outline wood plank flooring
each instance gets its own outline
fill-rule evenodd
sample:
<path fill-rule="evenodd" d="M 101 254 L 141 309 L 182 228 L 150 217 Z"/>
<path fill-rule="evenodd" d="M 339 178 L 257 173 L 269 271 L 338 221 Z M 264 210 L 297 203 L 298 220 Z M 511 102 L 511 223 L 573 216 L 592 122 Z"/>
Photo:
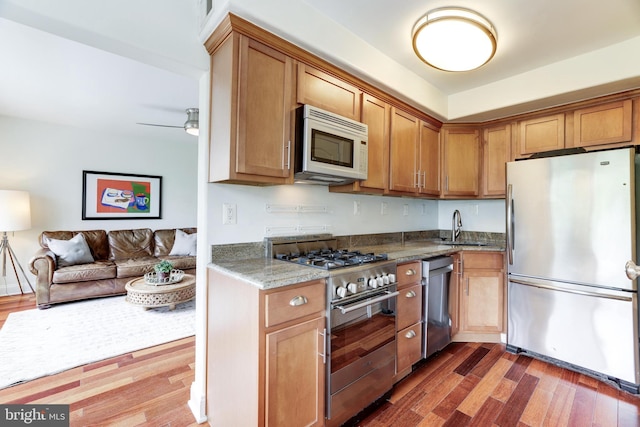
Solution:
<path fill-rule="evenodd" d="M 32 404 L 70 404 L 70 426 L 167 426 L 198 426 L 187 404 L 190 396 L 190 388 L 194 378 L 194 336 L 79 367 L 57 374 L 0 390 L 0 403 Z M 34 295 L 0 297 L 0 327 L 10 312 L 36 308 Z"/>
<path fill-rule="evenodd" d="M 355 425 L 366 427 L 393 427 L 482 426 L 520 427 L 531 426 L 576 426 L 627 427 L 640 426 L 640 397 L 618 390 L 610 385 L 587 376 L 525 356 L 507 353 L 503 344 L 454 343 L 430 359 L 397 385 L 388 401 Z"/>
<path fill-rule="evenodd" d="M 503 344 L 455 343 L 430 359 L 397 385 L 388 400 L 355 425 L 364 427 L 509 426 L 572 426 L 627 427 L 640 426 L 640 398 L 618 390 L 607 384 L 586 376 L 524 356 L 506 353 Z M 0 403 L 25 403 L 70 404 L 71 426 L 197 426 L 188 406 L 189 389 L 194 378 L 194 338 L 192 337 L 76 368 L 54 375 L 0 390 Z M 35 308 L 33 295 L 0 297 L 0 328 L 10 312 Z"/>

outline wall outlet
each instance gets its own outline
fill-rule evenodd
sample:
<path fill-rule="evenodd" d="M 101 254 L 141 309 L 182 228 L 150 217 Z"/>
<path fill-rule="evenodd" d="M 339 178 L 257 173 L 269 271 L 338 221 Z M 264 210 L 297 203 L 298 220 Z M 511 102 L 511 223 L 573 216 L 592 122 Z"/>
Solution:
<path fill-rule="evenodd" d="M 235 224 L 237 223 L 237 219 L 236 204 L 224 203 L 223 206 L 223 224 Z"/>
<path fill-rule="evenodd" d="M 356 215 L 360 215 L 361 213 L 361 203 L 358 201 L 354 201 L 353 204 L 353 214 Z"/>
<path fill-rule="evenodd" d="M 387 215 L 388 207 L 388 203 L 386 202 L 381 202 L 381 215 Z"/>
<path fill-rule="evenodd" d="M 403 207 L 403 216 L 408 216 L 409 214 L 409 206 L 408 204 L 404 204 Z"/>

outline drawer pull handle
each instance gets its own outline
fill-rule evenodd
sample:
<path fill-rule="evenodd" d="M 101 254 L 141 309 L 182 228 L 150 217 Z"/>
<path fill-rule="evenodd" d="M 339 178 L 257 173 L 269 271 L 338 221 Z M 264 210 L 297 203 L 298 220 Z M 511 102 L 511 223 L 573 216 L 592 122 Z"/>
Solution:
<path fill-rule="evenodd" d="M 411 298 L 416 297 L 416 293 L 412 290 L 412 291 L 407 292 L 405 296 L 407 297 L 405 298 Z"/>
<path fill-rule="evenodd" d="M 290 300 L 289 305 L 294 307 L 303 305 L 308 303 L 308 301 L 306 297 L 304 296 L 296 296 Z"/>
<path fill-rule="evenodd" d="M 415 337 L 416 335 L 416 334 L 413 330 L 409 330 L 405 335 L 405 336 L 407 339 L 411 339 Z"/>
<path fill-rule="evenodd" d="M 407 269 L 405 273 L 407 276 L 411 276 L 416 275 L 416 270 L 412 269 Z"/>

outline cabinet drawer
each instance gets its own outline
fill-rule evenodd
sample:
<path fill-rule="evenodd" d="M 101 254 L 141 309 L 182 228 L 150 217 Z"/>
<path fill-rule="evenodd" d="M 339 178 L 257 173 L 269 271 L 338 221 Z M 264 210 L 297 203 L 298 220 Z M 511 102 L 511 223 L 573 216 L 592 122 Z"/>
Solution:
<path fill-rule="evenodd" d="M 397 363 L 396 372 L 398 373 L 410 367 L 421 359 L 422 349 L 422 323 L 417 323 L 402 330 L 397 333 Z"/>
<path fill-rule="evenodd" d="M 420 321 L 422 317 L 422 287 L 421 283 L 398 291 L 401 293 L 397 296 L 397 306 L 396 321 L 397 329 L 400 330 L 405 328 Z"/>
<path fill-rule="evenodd" d="M 419 261 L 403 264 L 397 265 L 397 280 L 399 289 L 405 286 L 420 283 L 421 279 L 421 262 Z"/>
<path fill-rule="evenodd" d="M 325 280 L 317 280 L 304 285 L 269 293 L 265 295 L 265 326 L 269 327 L 325 310 L 326 288 Z"/>
<path fill-rule="evenodd" d="M 484 269 L 501 270 L 504 268 L 503 253 L 484 253 L 478 252 L 474 253 L 470 252 L 465 252 L 463 256 L 464 269 Z"/>

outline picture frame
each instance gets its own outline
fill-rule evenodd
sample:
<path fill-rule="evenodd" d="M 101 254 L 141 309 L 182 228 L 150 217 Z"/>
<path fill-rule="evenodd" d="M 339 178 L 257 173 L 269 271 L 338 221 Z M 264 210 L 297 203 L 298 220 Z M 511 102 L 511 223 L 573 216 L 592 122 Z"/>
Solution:
<path fill-rule="evenodd" d="M 159 176 L 95 171 L 83 171 L 82 210 L 82 220 L 127 219 L 161 219 L 162 177 Z"/>

